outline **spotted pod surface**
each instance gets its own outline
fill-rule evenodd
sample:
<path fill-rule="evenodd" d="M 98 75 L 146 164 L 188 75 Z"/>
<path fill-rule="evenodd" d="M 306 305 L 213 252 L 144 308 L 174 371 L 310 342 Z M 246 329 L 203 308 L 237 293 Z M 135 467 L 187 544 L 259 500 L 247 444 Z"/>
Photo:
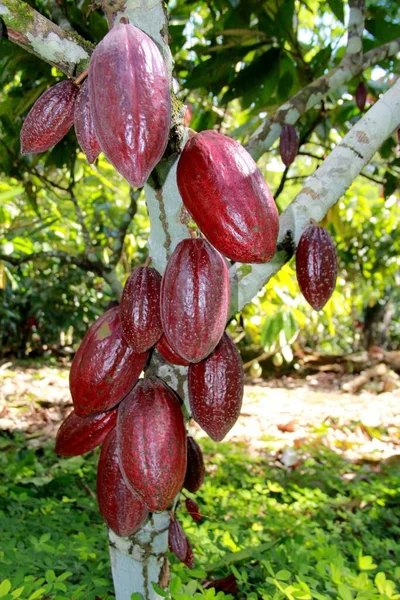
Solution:
<path fill-rule="evenodd" d="M 161 318 L 164 335 L 175 352 L 189 362 L 197 362 L 209 355 L 222 337 L 228 316 L 230 287 L 227 265 L 222 256 L 205 239 L 186 239 L 178 244 L 168 261 L 162 281 L 161 292 Z"/>
<path fill-rule="evenodd" d="M 136 383 L 147 361 L 148 353 L 137 354 L 131 349 L 123 338 L 120 320 L 119 307 L 114 307 L 107 311 L 92 324 L 85 336 L 72 362 L 70 373 L 70 389 L 76 414 L 82 417 L 106 411 L 117 405 Z"/>
<path fill-rule="evenodd" d="M 114 429 L 107 437 L 102 447 L 99 461 L 97 475 L 97 496 L 100 513 L 110 528 L 119 536 L 126 537 L 132 534 L 140 528 L 146 520 L 149 514 L 148 509 L 138 497 L 132 491 L 125 482 L 121 470 L 117 447 L 116 429 Z"/>
<path fill-rule="evenodd" d="M 204 481 L 205 475 L 205 470 L 203 454 L 199 445 L 191 436 L 188 436 L 187 441 L 187 468 L 183 485 L 184 488 L 193 493 L 197 492 L 200 488 Z"/>
<path fill-rule="evenodd" d="M 199 506 L 198 505 L 194 500 L 190 498 L 186 498 L 185 503 L 186 508 L 188 513 L 194 521 L 199 522 L 202 518 L 202 516 L 199 510 Z"/>
<path fill-rule="evenodd" d="M 280 152 L 281 158 L 286 167 L 290 166 L 294 161 L 297 155 L 298 151 L 298 147 L 299 143 L 298 134 L 294 126 L 290 124 L 284 123 L 282 127 L 280 138 Z"/>
<path fill-rule="evenodd" d="M 223 338 L 211 355 L 201 362 L 190 366 L 188 372 L 188 378 L 189 400 L 193 418 L 206 433 L 215 441 L 221 441 L 231 429 L 239 417 L 242 404 L 244 385 L 243 381 L 244 375 L 241 357 L 232 340 L 228 335 L 224 334 Z"/>
<path fill-rule="evenodd" d="M 194 568 L 194 555 L 189 541 L 183 530 L 183 529 L 180 523 L 176 518 L 172 518 L 170 522 L 168 533 L 168 540 L 169 548 L 177 557 L 180 561 L 190 568 Z"/>
<path fill-rule="evenodd" d="M 162 511 L 169 507 L 182 486 L 186 470 L 187 455 L 185 426 L 179 400 L 175 393 L 157 377 L 150 377 L 141 380 L 122 402 L 119 409 L 117 427 L 118 443 L 122 469 L 126 480 L 132 489 L 143 501 L 152 512 Z"/>
<path fill-rule="evenodd" d="M 162 330 L 160 314 L 160 300 L 161 276 L 154 268 L 148 267 L 138 267 L 133 270 L 126 283 L 123 292 L 120 305 L 120 313 L 122 329 L 125 340 L 135 352 L 140 353 L 144 352 L 156 344 L 163 334 Z"/>
<path fill-rule="evenodd" d="M 22 127 L 20 135 L 21 150 L 21 154 L 39 153 L 50 149 L 62 139 L 73 125 L 74 121 L 74 108 L 79 89 L 71 80 L 65 80 L 51 87 L 39 97 L 26 117 Z"/>
<path fill-rule="evenodd" d="M 56 439 L 55 452 L 60 456 L 75 456 L 83 454 L 92 450 L 102 444 L 109 432 L 116 426 L 117 420 L 117 408 L 109 411 L 85 417 L 80 417 L 73 411 L 68 415 L 59 428 Z"/>
<path fill-rule="evenodd" d="M 206 130 L 192 137 L 186 144 L 179 160 L 177 170 L 177 182 L 184 205 L 204 235 L 216 249 L 229 259 L 245 263 L 263 263 L 268 261 L 274 256 L 279 226 L 277 209 L 269 188 L 255 162 L 246 150 L 236 141 L 215 131 Z"/>
<path fill-rule="evenodd" d="M 74 114 L 74 122 L 75 132 L 80 146 L 87 158 L 88 162 L 92 164 L 96 159 L 101 151 L 99 143 L 97 139 L 94 127 L 91 105 L 90 104 L 88 80 L 86 78 L 81 86 L 76 100 Z"/>
<path fill-rule="evenodd" d="M 171 121 L 171 108 L 168 73 L 162 56 L 156 44 L 143 31 L 130 24 L 119 24 L 110 31 L 97 46 L 92 56 L 89 68 L 89 92 L 96 134 L 101 148 L 108 159 L 133 187 L 142 187 L 152 170 L 161 158 L 167 145 Z"/>
<path fill-rule="evenodd" d="M 331 296 L 335 288 L 338 269 L 336 251 L 334 243 L 330 235 L 324 228 L 317 225 L 311 225 L 303 234 L 300 239 L 296 252 L 296 274 L 301 292 L 309 304 L 316 310 L 321 310 Z"/>
<path fill-rule="evenodd" d="M 360 82 L 357 87 L 355 94 L 355 98 L 357 106 L 361 112 L 364 110 L 366 102 L 367 96 L 367 88 L 364 82 Z"/>
<path fill-rule="evenodd" d="M 168 342 L 168 341 L 164 334 L 156 345 L 157 350 L 164 359 L 168 362 L 172 364 L 183 366 L 187 366 L 191 363 L 180 356 L 176 353 Z"/>

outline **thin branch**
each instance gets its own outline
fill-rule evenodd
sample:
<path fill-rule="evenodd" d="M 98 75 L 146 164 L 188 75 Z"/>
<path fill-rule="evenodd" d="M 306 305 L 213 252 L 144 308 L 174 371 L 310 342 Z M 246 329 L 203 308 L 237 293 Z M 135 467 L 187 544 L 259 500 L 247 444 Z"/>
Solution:
<path fill-rule="evenodd" d="M 90 253 L 92 247 L 92 243 L 89 231 L 86 225 L 82 211 L 75 194 L 72 187 L 69 190 L 69 194 L 72 202 L 74 206 L 78 222 L 81 228 L 84 242 L 85 249 L 87 253 Z"/>
<path fill-rule="evenodd" d="M 123 249 L 125 237 L 128 229 L 137 211 L 137 202 L 141 192 L 141 188 L 136 190 L 130 187 L 130 197 L 131 201 L 127 211 L 124 215 L 117 233 L 114 245 L 113 246 L 113 254 L 110 262 L 113 265 L 117 265 L 121 257 Z"/>
<path fill-rule="evenodd" d="M 275 200 L 276 201 L 278 197 L 279 197 L 283 190 L 286 182 L 288 178 L 287 176 L 289 171 L 290 165 L 286 166 L 284 170 L 279 184 L 273 196 Z"/>

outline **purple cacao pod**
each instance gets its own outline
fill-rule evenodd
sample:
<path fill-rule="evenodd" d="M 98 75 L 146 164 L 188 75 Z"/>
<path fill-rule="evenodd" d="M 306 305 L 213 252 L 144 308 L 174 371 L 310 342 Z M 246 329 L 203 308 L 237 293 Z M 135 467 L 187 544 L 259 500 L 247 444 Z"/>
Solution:
<path fill-rule="evenodd" d="M 367 88 L 364 82 L 360 82 L 357 87 L 355 94 L 355 98 L 357 106 L 361 112 L 364 110 L 366 102 L 367 96 Z"/>
<path fill-rule="evenodd" d="M 194 557 L 192 548 L 188 539 L 186 536 L 180 523 L 176 518 L 172 518 L 170 522 L 168 533 L 168 541 L 170 550 L 175 554 L 180 561 L 190 568 L 194 568 Z"/>
<path fill-rule="evenodd" d="M 202 519 L 202 515 L 200 513 L 198 504 L 193 500 L 190 498 L 186 498 L 185 502 L 186 508 L 188 513 L 195 522 L 199 521 Z"/>
<path fill-rule="evenodd" d="M 203 483 L 205 475 L 205 469 L 203 455 L 199 444 L 190 436 L 187 437 L 187 467 L 183 487 L 193 493 L 197 492 Z"/>
<path fill-rule="evenodd" d="M 298 146 L 299 142 L 298 135 L 297 131 L 294 126 L 290 124 L 284 123 L 282 127 L 280 138 L 280 152 L 281 158 L 286 167 L 290 166 L 294 161 L 297 155 L 298 151 Z"/>
<path fill-rule="evenodd" d="M 75 456 L 83 454 L 92 450 L 103 443 L 109 432 L 116 426 L 117 418 L 117 408 L 109 411 L 82 418 L 76 415 L 75 411 L 71 412 L 61 425 L 57 434 L 55 448 L 55 452 L 60 456 Z"/>
<path fill-rule="evenodd" d="M 88 79 L 85 79 L 81 86 L 75 103 L 74 122 L 75 131 L 79 145 L 85 154 L 90 164 L 94 163 L 96 159 L 101 151 L 94 128 L 91 105 L 90 106 Z"/>

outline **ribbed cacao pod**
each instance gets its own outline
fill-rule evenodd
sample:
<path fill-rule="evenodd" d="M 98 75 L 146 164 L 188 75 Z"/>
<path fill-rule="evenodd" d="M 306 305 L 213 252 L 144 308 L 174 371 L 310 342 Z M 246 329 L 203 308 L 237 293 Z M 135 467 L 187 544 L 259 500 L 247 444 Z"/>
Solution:
<path fill-rule="evenodd" d="M 116 426 L 117 418 L 117 408 L 109 411 L 83 418 L 76 415 L 75 411 L 71 412 L 61 425 L 57 434 L 55 448 L 55 452 L 60 456 L 75 456 L 83 454 L 92 450 L 103 443 L 109 432 Z"/>
<path fill-rule="evenodd" d="M 96 134 L 101 147 L 108 159 L 133 187 L 143 187 L 150 173 L 161 158 L 167 145 L 171 121 L 171 108 L 168 73 L 162 56 L 156 44 L 142 31 L 133 25 L 123 23 L 113 27 L 98 45 L 92 55 L 89 70 L 89 85 L 90 97 Z"/>
<path fill-rule="evenodd" d="M 97 478 L 97 495 L 100 513 L 110 528 L 119 536 L 126 537 L 132 534 L 140 528 L 147 519 L 149 512 L 147 508 L 141 500 L 132 491 L 127 485 L 123 477 L 121 470 L 117 447 L 116 430 L 114 429 L 107 437 L 102 447 L 98 465 Z"/>
<path fill-rule="evenodd" d="M 183 485 L 184 488 L 193 493 L 197 492 L 203 483 L 205 476 L 205 469 L 203 455 L 199 444 L 190 436 L 187 437 L 187 468 Z"/>
<path fill-rule="evenodd" d="M 197 362 L 209 355 L 222 337 L 228 316 L 230 287 L 227 265 L 222 256 L 204 239 L 185 239 L 178 244 L 168 261 L 162 281 L 161 292 L 161 318 L 164 334 L 175 352 L 188 361 Z"/>
<path fill-rule="evenodd" d="M 90 105 L 88 81 L 86 78 L 81 86 L 76 100 L 74 114 L 74 123 L 75 131 L 79 145 L 85 154 L 90 164 L 94 163 L 96 159 L 101 151 L 94 128 L 91 105 Z"/>
<path fill-rule="evenodd" d="M 186 508 L 188 513 L 194 521 L 199 522 L 202 518 L 202 516 L 199 510 L 199 506 L 198 505 L 195 501 L 190 498 L 186 498 L 185 502 Z"/>
<path fill-rule="evenodd" d="M 170 522 L 168 533 L 168 538 L 169 548 L 177 557 L 180 561 L 190 568 L 194 568 L 194 558 L 192 549 L 188 539 L 186 536 L 180 523 L 177 519 L 173 518 Z"/>
<path fill-rule="evenodd" d="M 330 235 L 324 228 L 317 225 L 311 225 L 303 234 L 300 239 L 296 252 L 296 271 L 297 279 L 301 292 L 309 304 L 316 310 L 321 310 L 331 296 L 335 288 L 338 269 L 336 251 L 334 243 Z"/>
<path fill-rule="evenodd" d="M 202 131 L 188 140 L 184 148 L 178 163 L 177 172 L 177 182 L 184 205 L 204 235 L 218 251 L 230 259 L 244 263 L 263 263 L 268 261 L 274 256 L 279 226 L 277 208 L 268 186 L 252 157 L 238 142 L 215 131 Z"/>
<path fill-rule="evenodd" d="M 211 355 L 201 362 L 190 366 L 188 372 L 189 400 L 193 418 L 208 435 L 215 441 L 221 441 L 235 424 L 239 416 L 242 404 L 244 384 L 244 375 L 241 357 L 232 339 L 225 333 L 223 338 Z"/>
<path fill-rule="evenodd" d="M 355 98 L 357 107 L 358 107 L 361 112 L 364 110 L 366 102 L 367 96 L 367 88 L 364 82 L 360 82 L 357 87 L 355 94 Z"/>
<path fill-rule="evenodd" d="M 70 388 L 76 414 L 82 417 L 106 411 L 117 405 L 134 386 L 146 364 L 148 353 L 136 354 L 124 340 L 120 322 L 119 307 L 114 307 L 107 311 L 92 324 L 85 336 L 72 362 L 70 373 Z"/>
<path fill-rule="evenodd" d="M 122 469 L 127 482 L 152 512 L 164 511 L 171 504 L 182 486 L 186 470 L 187 455 L 185 426 L 179 400 L 173 391 L 156 376 L 141 380 L 122 402 L 119 408 L 117 425 L 118 443 Z"/>
<path fill-rule="evenodd" d="M 290 124 L 284 123 L 282 127 L 280 138 L 280 152 L 281 158 L 286 167 L 290 166 L 296 158 L 298 151 L 298 146 L 299 142 L 298 138 L 298 134 L 294 126 Z"/>
<path fill-rule="evenodd" d="M 76 99 L 79 89 L 72 81 L 66 80 L 51 87 L 39 97 L 26 117 L 22 127 L 20 135 L 21 150 L 21 154 L 39 153 L 50 149 L 62 139 L 73 125 L 74 119 L 74 108 Z"/>
<path fill-rule="evenodd" d="M 183 366 L 189 366 L 190 362 L 181 357 L 173 350 L 164 334 L 156 345 L 157 350 L 164 359 L 168 362 L 172 364 Z"/>
<path fill-rule="evenodd" d="M 125 339 L 129 345 L 136 353 L 140 353 L 144 352 L 156 344 L 162 335 L 162 330 L 160 314 L 160 298 L 161 276 L 154 268 L 148 267 L 137 267 L 132 272 L 125 285 L 122 296 L 120 306 L 120 314 L 122 330 Z"/>

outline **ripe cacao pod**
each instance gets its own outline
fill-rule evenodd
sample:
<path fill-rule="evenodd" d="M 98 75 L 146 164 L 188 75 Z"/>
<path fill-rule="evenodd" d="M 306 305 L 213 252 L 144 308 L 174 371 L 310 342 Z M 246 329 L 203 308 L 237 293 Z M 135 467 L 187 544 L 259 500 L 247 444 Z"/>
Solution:
<path fill-rule="evenodd" d="M 142 31 L 133 25 L 122 23 L 112 29 L 98 45 L 93 53 L 89 68 L 89 92 L 96 134 L 101 148 L 109 160 L 133 187 L 143 187 L 150 173 L 161 158 L 167 145 L 171 121 L 171 108 L 168 73 L 162 56 L 155 42 Z"/>
<path fill-rule="evenodd" d="M 76 414 L 82 417 L 106 411 L 117 405 L 134 386 L 146 364 L 148 353 L 136 354 L 124 340 L 120 322 L 119 307 L 115 307 L 108 310 L 91 325 L 84 338 L 72 362 L 70 373 L 70 388 Z"/>
<path fill-rule="evenodd" d="M 367 88 L 364 82 L 360 82 L 357 87 L 355 94 L 355 98 L 357 106 L 361 112 L 364 110 L 366 102 L 367 96 Z"/>
<path fill-rule="evenodd" d="M 204 235 L 218 251 L 230 259 L 244 263 L 263 263 L 268 261 L 274 256 L 279 226 L 277 208 L 268 186 L 252 157 L 238 142 L 215 131 L 208 130 L 195 135 L 186 143 L 178 163 L 177 172 L 177 182 L 184 205 Z"/>
<path fill-rule="evenodd" d="M 137 495 L 133 493 L 124 480 L 121 470 L 117 447 L 116 429 L 114 429 L 107 437 L 102 447 L 98 465 L 97 478 L 97 495 L 100 513 L 110 528 L 119 536 L 126 537 L 132 534 L 140 528 L 147 519 L 149 512 L 147 508 Z"/>
<path fill-rule="evenodd" d="M 202 519 L 202 515 L 200 513 L 198 504 L 193 500 L 190 498 L 186 498 L 185 502 L 186 508 L 188 513 L 195 522 L 199 521 Z"/>
<path fill-rule="evenodd" d="M 51 148 L 63 138 L 72 126 L 74 121 L 74 106 L 79 89 L 71 80 L 65 80 L 51 87 L 42 94 L 35 103 L 25 119 L 20 133 L 21 153 L 26 154 L 43 152 Z"/>
<path fill-rule="evenodd" d="M 168 533 L 168 541 L 170 550 L 176 555 L 179 560 L 190 568 L 194 568 L 194 558 L 192 549 L 188 539 L 186 536 L 180 523 L 176 518 L 172 518 L 170 522 Z"/>
<path fill-rule="evenodd" d="M 282 160 L 286 167 L 290 166 L 296 158 L 298 151 L 298 146 L 299 142 L 298 138 L 298 134 L 294 126 L 290 124 L 284 123 L 282 127 L 280 138 L 280 153 Z"/>
<path fill-rule="evenodd" d="M 239 417 L 243 396 L 244 385 L 243 381 L 244 375 L 241 357 L 232 339 L 225 333 L 223 338 L 211 355 L 199 363 L 190 365 L 188 373 L 189 400 L 193 418 L 208 435 L 215 441 L 221 441 L 233 426 Z"/>
<path fill-rule="evenodd" d="M 189 362 L 197 362 L 209 355 L 222 337 L 228 316 L 230 287 L 227 265 L 222 256 L 204 239 L 185 239 L 178 244 L 168 261 L 162 281 L 161 292 L 161 318 L 164 334 L 174 351 Z"/>
<path fill-rule="evenodd" d="M 189 366 L 190 362 L 181 357 L 173 350 L 164 334 L 156 345 L 157 350 L 164 359 L 168 362 L 172 364 L 183 366 Z"/>
<path fill-rule="evenodd" d="M 81 86 L 76 100 L 74 114 L 74 124 L 76 136 L 80 146 L 84 153 L 85 153 L 89 163 L 92 164 L 96 159 L 101 151 L 101 149 L 97 139 L 94 127 L 91 105 L 90 105 L 88 81 L 86 78 Z"/>
<path fill-rule="evenodd" d="M 132 272 L 125 285 L 122 296 L 120 306 L 120 314 L 122 330 L 125 339 L 129 345 L 136 353 L 140 353 L 144 352 L 156 344 L 162 335 L 162 330 L 160 314 L 160 298 L 161 276 L 154 268 L 148 267 L 137 267 Z"/>
<path fill-rule="evenodd" d="M 312 225 L 305 230 L 301 237 L 296 252 L 296 271 L 297 279 L 301 292 L 309 304 L 316 310 L 321 310 L 333 293 L 336 283 L 337 271 L 338 269 L 335 245 L 330 235 L 324 228 L 317 225 Z"/>
<path fill-rule="evenodd" d="M 183 485 L 184 488 L 193 493 L 197 492 L 203 483 L 205 475 L 205 469 L 203 455 L 199 444 L 190 436 L 187 437 L 187 468 Z"/>
<path fill-rule="evenodd" d="M 71 412 L 61 425 L 57 434 L 55 448 L 55 452 L 60 456 L 75 456 L 83 454 L 92 450 L 103 443 L 109 432 L 116 426 L 117 418 L 117 410 L 116 408 L 109 411 L 82 418 L 76 415 L 75 411 Z"/>
<path fill-rule="evenodd" d="M 140 381 L 121 403 L 118 414 L 117 431 L 122 470 L 128 484 L 152 512 L 164 511 L 171 504 L 182 486 L 186 470 L 187 455 L 185 426 L 179 400 L 173 391 L 157 377 L 149 377 Z"/>

